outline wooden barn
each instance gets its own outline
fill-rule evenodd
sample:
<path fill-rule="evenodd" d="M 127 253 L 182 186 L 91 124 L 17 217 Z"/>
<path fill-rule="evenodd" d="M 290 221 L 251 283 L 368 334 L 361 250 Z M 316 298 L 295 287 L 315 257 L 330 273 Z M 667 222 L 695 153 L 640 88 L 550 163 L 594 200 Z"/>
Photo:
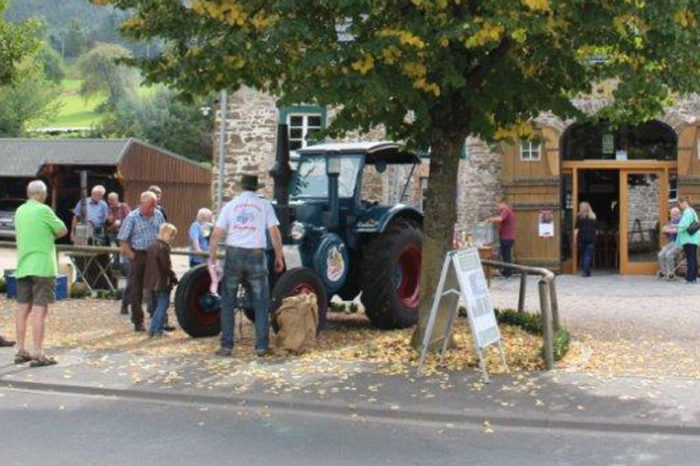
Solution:
<path fill-rule="evenodd" d="M 80 172 L 86 170 L 88 175 L 88 188 L 98 184 L 104 185 L 108 192 L 115 191 L 132 208 L 137 207 L 140 194 L 153 184 L 161 187 L 163 194 L 162 203 L 167 210 L 168 218 L 179 230 L 177 245 L 186 245 L 188 229 L 200 207 L 211 207 L 211 170 L 181 156 L 134 138 L 124 139 L 0 139 L 0 211 L 3 204 L 12 205 L 25 197 L 26 184 L 32 179 L 41 178 L 48 184 L 50 192 L 48 201 L 66 223 L 71 221 L 72 209 L 80 197 Z"/>

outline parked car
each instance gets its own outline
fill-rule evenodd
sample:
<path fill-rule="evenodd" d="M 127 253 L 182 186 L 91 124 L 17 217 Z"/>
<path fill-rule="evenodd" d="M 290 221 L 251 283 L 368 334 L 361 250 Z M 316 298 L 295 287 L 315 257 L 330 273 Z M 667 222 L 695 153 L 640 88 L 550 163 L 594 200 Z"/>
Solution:
<path fill-rule="evenodd" d="M 25 202 L 25 199 L 0 199 L 0 239 L 15 239 L 15 230 L 14 217 L 16 209 Z"/>

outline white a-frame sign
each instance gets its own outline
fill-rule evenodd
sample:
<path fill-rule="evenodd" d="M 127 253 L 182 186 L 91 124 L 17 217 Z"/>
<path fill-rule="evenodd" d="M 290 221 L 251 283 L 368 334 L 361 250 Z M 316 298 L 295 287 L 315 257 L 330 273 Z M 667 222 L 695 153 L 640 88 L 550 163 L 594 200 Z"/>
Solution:
<path fill-rule="evenodd" d="M 501 338 L 493 306 L 479 256 L 476 247 L 447 252 L 441 273 L 439 282 L 432 305 L 428 323 L 424 337 L 418 369 L 418 374 L 422 370 L 429 343 L 433 334 L 437 315 L 441 309 L 448 313 L 448 319 L 444 331 L 444 338 L 440 356 L 442 360 L 448 344 L 452 326 L 458 311 L 460 296 L 466 302 L 468 319 L 481 370 L 485 381 L 489 381 L 485 358 L 482 350 L 492 344 L 498 344 L 502 364 L 507 369 Z"/>

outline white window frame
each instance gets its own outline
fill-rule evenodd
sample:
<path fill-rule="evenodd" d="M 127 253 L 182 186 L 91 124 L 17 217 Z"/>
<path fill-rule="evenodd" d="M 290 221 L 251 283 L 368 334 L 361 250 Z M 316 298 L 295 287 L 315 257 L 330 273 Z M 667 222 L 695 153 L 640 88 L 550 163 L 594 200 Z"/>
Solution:
<path fill-rule="evenodd" d="M 520 160 L 527 162 L 536 162 L 541 161 L 541 153 L 542 147 L 540 142 L 526 141 L 520 141 Z"/>
<path fill-rule="evenodd" d="M 301 142 L 301 146 L 299 149 L 306 148 L 308 144 L 307 138 L 309 129 L 316 129 L 320 130 L 323 129 L 323 114 L 319 112 L 290 112 L 287 116 L 287 123 L 289 134 L 290 146 L 293 141 Z M 301 128 L 302 132 L 301 139 L 297 138 L 293 138 L 291 133 L 293 128 L 296 129 L 301 127 L 297 126 L 292 127 L 291 121 L 292 117 L 302 117 L 302 124 Z M 309 126 L 309 117 L 319 117 L 321 121 L 321 126 Z"/>

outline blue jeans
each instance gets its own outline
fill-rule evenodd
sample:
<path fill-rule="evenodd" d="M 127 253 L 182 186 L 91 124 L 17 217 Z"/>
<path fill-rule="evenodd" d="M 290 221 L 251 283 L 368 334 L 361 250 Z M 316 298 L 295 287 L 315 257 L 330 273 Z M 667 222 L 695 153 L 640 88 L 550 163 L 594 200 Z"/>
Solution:
<path fill-rule="evenodd" d="M 256 350 L 267 350 L 269 343 L 269 294 L 268 273 L 265 249 L 250 249 L 227 247 L 224 269 L 221 314 L 221 325 L 222 329 L 221 348 L 233 348 L 234 320 L 234 313 L 238 303 L 238 285 L 244 282 L 249 285 L 251 293 L 250 299 L 255 311 Z"/>
<path fill-rule="evenodd" d="M 508 263 L 512 263 L 512 250 L 515 240 L 500 240 L 500 254 L 502 262 Z M 512 274 L 512 269 L 502 268 L 500 273 L 505 277 L 510 277 Z"/>
<path fill-rule="evenodd" d="M 150 332 L 153 334 L 159 334 L 163 333 L 170 299 L 170 290 L 165 291 L 153 291 L 151 292 L 155 299 L 156 303 L 155 309 L 151 317 L 150 324 Z"/>
<path fill-rule="evenodd" d="M 695 282 L 697 279 L 698 271 L 697 254 L 698 246 L 692 243 L 683 244 L 683 249 L 685 254 L 686 260 L 686 282 Z"/>
<path fill-rule="evenodd" d="M 594 242 L 580 242 L 581 254 L 581 261 L 583 273 L 584 276 L 590 276 L 591 274 L 592 265 L 594 253 Z"/>

